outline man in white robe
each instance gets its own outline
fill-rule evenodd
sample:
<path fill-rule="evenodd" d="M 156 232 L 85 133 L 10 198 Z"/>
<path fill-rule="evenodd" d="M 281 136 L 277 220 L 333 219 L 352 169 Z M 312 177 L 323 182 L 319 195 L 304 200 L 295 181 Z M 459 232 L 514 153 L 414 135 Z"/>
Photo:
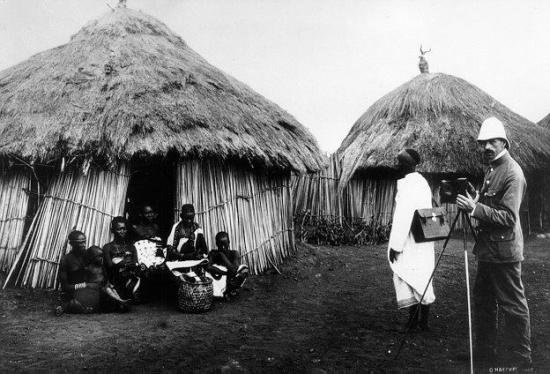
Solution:
<path fill-rule="evenodd" d="M 420 158 L 417 152 L 412 149 L 404 149 L 397 156 L 400 170 L 405 176 L 397 181 L 397 192 L 395 200 L 395 208 L 388 247 L 388 257 L 393 274 L 393 278 L 397 299 L 398 308 L 409 308 L 409 315 L 408 328 L 413 329 L 419 326 L 423 330 L 428 330 L 429 305 L 434 302 L 435 297 L 431 281 L 419 307 L 418 305 L 425 290 L 434 267 L 434 242 L 416 243 L 411 231 L 411 224 L 415 210 L 428 208 L 432 208 L 432 195 L 431 190 L 425 178 L 415 170 Z"/>

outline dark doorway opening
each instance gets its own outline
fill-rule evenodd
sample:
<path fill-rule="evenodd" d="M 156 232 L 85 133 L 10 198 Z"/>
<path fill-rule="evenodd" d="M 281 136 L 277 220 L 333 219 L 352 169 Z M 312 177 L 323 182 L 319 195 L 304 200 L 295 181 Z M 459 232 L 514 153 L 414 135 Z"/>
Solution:
<path fill-rule="evenodd" d="M 170 161 L 165 158 L 154 158 L 152 157 L 145 160 L 140 159 L 131 161 L 131 175 L 128 188 L 125 212 L 128 214 L 130 223 L 136 223 L 139 219 L 139 215 L 144 204 L 151 205 L 158 215 L 157 222 L 160 228 L 161 238 L 165 241 L 174 222 L 175 194 L 175 184 L 176 182 L 174 162 Z"/>

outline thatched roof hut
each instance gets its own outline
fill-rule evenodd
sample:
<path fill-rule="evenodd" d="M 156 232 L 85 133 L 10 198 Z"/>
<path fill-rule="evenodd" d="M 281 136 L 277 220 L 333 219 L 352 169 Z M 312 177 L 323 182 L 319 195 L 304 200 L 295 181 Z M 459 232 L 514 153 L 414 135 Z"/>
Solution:
<path fill-rule="evenodd" d="M 29 160 L 49 160 L 62 157 L 100 157 L 109 160 L 128 160 L 136 154 L 164 155 L 174 150 L 182 157 L 215 157 L 223 159 L 236 157 L 256 165 L 301 171 L 317 170 L 322 160 L 312 135 L 290 115 L 245 85 L 211 65 L 162 23 L 150 16 L 135 10 L 120 7 L 100 18 L 87 24 L 66 44 L 38 54 L 19 64 L 0 72 L 0 155 L 15 154 Z"/>
<path fill-rule="evenodd" d="M 163 198 L 161 210 L 172 221 L 182 203 L 195 203 L 197 219 L 203 225 L 210 245 L 217 230 L 229 231 L 234 245 L 255 272 L 280 261 L 293 247 L 292 235 L 291 198 L 288 185 L 291 171 L 315 171 L 325 162 L 312 135 L 289 114 L 245 85 L 211 65 L 161 22 L 141 12 L 120 7 L 85 26 L 66 44 L 38 54 L 19 64 L 0 72 L 0 157 L 20 159 L 35 168 L 55 165 L 58 171 L 47 184 L 47 188 L 8 279 L 13 283 L 35 287 L 54 287 L 59 258 L 67 250 L 66 235 L 74 226 L 88 234 L 89 244 L 104 244 L 109 238 L 108 224 L 111 218 L 128 210 L 127 204 L 154 194 Z"/>
<path fill-rule="evenodd" d="M 527 174 L 542 166 L 550 157 L 550 133 L 512 111 L 477 87 L 460 78 L 440 73 L 425 73 L 417 76 L 384 96 L 373 104 L 355 123 L 337 152 L 342 162 L 342 182 L 345 183 L 351 179 L 354 173 L 371 169 L 394 167 L 396 153 L 405 146 L 418 149 L 424 160 L 419 171 L 429 173 L 454 173 L 475 176 L 482 176 L 482 163 L 477 151 L 476 138 L 482 121 L 489 116 L 495 116 L 504 122 L 510 142 L 510 150 Z"/>
<path fill-rule="evenodd" d="M 362 207 L 355 215 L 374 218 L 383 222 L 390 222 L 393 203 L 393 191 L 395 187 L 395 176 L 393 172 L 398 151 L 405 147 L 415 148 L 421 154 L 423 161 L 418 170 L 428 176 L 435 191 L 437 182 L 443 176 L 468 176 L 479 182 L 483 174 L 483 165 L 476 141 L 481 124 L 488 116 L 494 116 L 502 120 L 505 125 L 512 155 L 519 163 L 528 177 L 536 178 L 537 172 L 547 165 L 550 159 L 550 132 L 515 113 L 477 87 L 458 77 L 440 73 L 432 74 L 426 71 L 387 94 L 374 103 L 356 122 L 338 150 L 337 157 L 341 163 L 342 172 L 339 186 L 347 191 L 351 204 L 348 210 Z M 448 209 L 455 210 L 454 205 Z"/>

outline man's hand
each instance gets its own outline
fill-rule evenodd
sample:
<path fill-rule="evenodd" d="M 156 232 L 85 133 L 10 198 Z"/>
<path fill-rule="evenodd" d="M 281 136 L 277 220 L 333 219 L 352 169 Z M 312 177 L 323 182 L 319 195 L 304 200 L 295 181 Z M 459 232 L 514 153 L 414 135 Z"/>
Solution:
<path fill-rule="evenodd" d="M 467 190 L 467 194 L 468 194 L 472 197 L 473 197 L 474 202 L 477 203 L 479 199 L 479 195 L 474 186 L 469 182 L 468 183 Z"/>
<path fill-rule="evenodd" d="M 464 211 L 468 213 L 470 213 L 474 211 L 476 205 L 476 201 L 472 198 L 468 192 L 466 192 L 466 196 L 461 195 L 457 195 L 457 205 L 459 209 Z"/>
<path fill-rule="evenodd" d="M 389 257 L 390 262 L 393 263 L 394 263 L 395 260 L 397 260 L 399 254 L 400 253 L 390 248 Z"/>

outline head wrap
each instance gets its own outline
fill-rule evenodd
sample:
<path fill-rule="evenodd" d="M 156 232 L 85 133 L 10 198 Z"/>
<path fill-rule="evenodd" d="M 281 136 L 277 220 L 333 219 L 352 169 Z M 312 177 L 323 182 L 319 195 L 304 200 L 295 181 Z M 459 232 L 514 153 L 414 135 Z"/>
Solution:
<path fill-rule="evenodd" d="M 191 204 L 183 204 L 181 208 L 181 212 L 182 214 L 195 213 L 194 206 Z"/>
<path fill-rule="evenodd" d="M 68 236 L 68 240 L 71 241 L 76 241 L 79 237 L 80 236 L 84 236 L 85 238 L 85 234 L 81 231 L 77 230 L 73 230 Z"/>
<path fill-rule="evenodd" d="M 401 150 L 397 156 L 398 160 L 404 164 L 411 166 L 415 166 L 419 164 L 421 160 L 419 155 L 418 152 L 413 149 L 407 148 L 402 150 Z"/>

